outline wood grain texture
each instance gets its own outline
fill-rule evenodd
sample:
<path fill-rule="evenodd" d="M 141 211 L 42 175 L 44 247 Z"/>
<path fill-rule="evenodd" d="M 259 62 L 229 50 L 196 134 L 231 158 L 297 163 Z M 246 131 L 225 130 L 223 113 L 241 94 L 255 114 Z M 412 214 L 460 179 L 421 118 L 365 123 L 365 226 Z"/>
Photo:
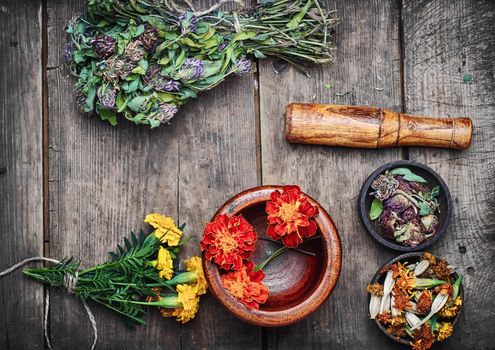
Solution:
<path fill-rule="evenodd" d="M 383 148 L 405 146 L 425 146 L 458 149 L 468 148 L 471 142 L 472 132 L 472 121 L 468 118 L 436 118 L 404 114 L 377 107 L 323 104 L 293 103 L 287 106 L 285 133 L 286 140 L 293 143 L 312 144 L 360 148 Z"/>
<path fill-rule="evenodd" d="M 85 2 L 49 1 L 48 6 L 48 40 L 49 44 L 48 71 L 49 123 L 50 241 L 51 257 L 73 256 L 82 261 L 85 266 L 101 263 L 108 259 L 107 252 L 114 249 L 130 231 L 146 227 L 142 220 L 147 212 L 160 212 L 177 218 L 177 200 L 178 150 L 177 125 L 153 130 L 122 122 L 116 127 L 80 112 L 76 105 L 76 95 L 73 90 L 74 80 L 69 76 L 63 60 L 63 50 L 67 41 L 64 27 L 73 16 L 81 13 Z M 180 347 L 179 326 L 176 322 L 164 319 L 156 312 L 150 312 L 147 326 L 129 328 L 121 318 L 112 312 L 95 304 L 90 304 L 95 315 L 99 333 L 98 349 L 159 349 L 163 348 L 176 349 Z M 51 327 L 52 341 L 55 349 L 88 349 L 93 339 L 91 327 L 81 303 L 75 298 L 59 291 L 52 291 Z"/>
<path fill-rule="evenodd" d="M 336 60 L 332 65 L 316 67 L 310 71 L 313 77 L 309 79 L 293 68 L 272 60 L 260 61 L 260 85 L 262 168 L 263 184 L 297 184 L 326 208 L 336 225 L 342 240 L 342 273 L 336 289 L 324 306 L 307 319 L 295 325 L 274 330 L 268 330 L 268 349 L 316 349 L 329 348 L 348 349 L 395 348 L 395 344 L 384 337 L 372 322 L 368 320 L 366 286 L 378 267 L 395 254 L 377 245 L 359 223 L 357 201 L 360 187 L 370 173 L 381 164 L 400 158 L 400 151 L 396 149 L 384 150 L 362 150 L 288 144 L 284 137 L 284 114 L 287 104 L 293 102 L 308 102 L 359 105 L 376 105 L 396 111 L 400 111 L 400 61 L 398 29 L 398 9 L 395 1 L 365 2 L 337 1 L 331 3 L 331 9 L 336 9 L 341 22 L 337 29 L 336 39 L 337 43 Z M 324 87 L 325 82 L 333 85 L 329 90 Z"/>
<path fill-rule="evenodd" d="M 0 271 L 25 258 L 43 255 L 43 190 L 42 167 L 42 76 L 41 54 L 42 50 L 41 33 L 41 2 L 27 2 L 21 7 L 17 1 L 2 1 L 0 8 L 0 229 Z M 43 307 L 43 286 L 27 279 L 18 270 L 0 280 L 0 349 L 43 349 L 42 313 Z"/>
<path fill-rule="evenodd" d="M 186 233 L 194 237 L 183 255 L 199 254 L 199 242 L 204 224 L 221 204 L 232 195 L 244 188 L 257 185 L 256 154 L 253 101 L 254 97 L 253 76 L 231 81 L 185 106 L 168 126 L 153 130 L 121 121 L 115 129 L 94 117 L 86 116 L 78 111 L 72 90 L 73 82 L 63 64 L 63 50 L 66 40 L 63 28 L 72 15 L 81 13 L 84 2 L 70 3 L 60 1 L 50 3 L 48 8 L 49 50 L 50 164 L 50 234 L 52 256 L 73 255 L 89 265 L 105 261 L 107 252 L 116 246 L 129 229 L 143 227 L 142 219 L 146 213 L 157 211 L 165 213 L 187 223 Z M 262 342 L 259 328 L 247 326 L 226 312 L 209 295 L 203 300 L 198 318 L 183 327 L 172 320 L 165 320 L 155 312 L 150 315 L 147 326 L 128 329 L 119 317 L 98 306 L 94 308 L 100 335 L 99 347 L 103 349 L 133 348 L 162 349 L 228 348 L 234 344 L 244 348 L 258 348 Z M 91 330 L 83 309 L 75 299 L 57 292 L 52 311 L 52 331 L 54 344 L 60 348 L 74 347 L 87 348 L 92 338 Z M 199 9 L 207 6 L 207 2 L 197 3 Z"/>
<path fill-rule="evenodd" d="M 205 225 L 221 205 L 238 192 L 257 185 L 258 180 L 256 158 L 256 147 L 255 74 L 249 74 L 243 77 L 236 76 L 228 79 L 219 86 L 203 94 L 183 107 L 175 122 L 177 126 L 177 134 L 180 168 L 177 175 L 179 196 L 178 207 L 180 220 L 187 223 L 187 233 L 194 237 L 184 253 L 188 256 L 200 253 L 199 243 Z M 181 349 L 230 349 L 234 348 L 257 349 L 261 347 L 261 329 L 238 320 L 223 307 L 210 293 L 202 300 L 199 316 L 190 324 L 181 328 Z M 205 9 L 214 4 L 216 0 L 192 2 L 197 9 Z M 225 9 L 235 9 L 234 5 L 221 7 Z"/>
<path fill-rule="evenodd" d="M 469 150 L 461 152 L 449 151 L 428 151 L 411 147 L 410 158 L 427 164 L 439 173 L 449 186 L 454 202 L 454 217 L 446 236 L 433 247 L 433 251 L 458 267 L 461 273 L 466 275 L 464 281 L 466 300 L 463 314 L 451 339 L 437 348 L 450 349 L 470 348 L 493 349 L 492 330 L 483 326 L 494 319 L 495 309 L 492 297 L 492 286 L 495 275 L 493 271 L 495 241 L 495 188 L 493 179 L 495 175 L 495 93 L 495 65 L 495 2 L 488 1 L 405 1 L 403 10 L 404 28 L 405 108 L 407 113 L 461 115 L 469 115 L 473 118 L 474 130 L 473 142 Z M 464 74 L 471 74 L 472 80 L 464 84 Z"/>

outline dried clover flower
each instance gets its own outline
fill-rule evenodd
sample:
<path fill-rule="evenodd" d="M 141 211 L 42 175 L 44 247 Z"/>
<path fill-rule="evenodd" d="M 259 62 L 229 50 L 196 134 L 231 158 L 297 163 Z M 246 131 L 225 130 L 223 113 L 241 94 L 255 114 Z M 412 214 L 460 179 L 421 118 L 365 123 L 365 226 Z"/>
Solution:
<path fill-rule="evenodd" d="M 371 188 L 375 190 L 371 194 L 377 198 L 383 201 L 387 199 L 393 195 L 398 187 L 399 183 L 392 174 L 382 174 L 377 177 L 371 184 Z"/>
<path fill-rule="evenodd" d="M 179 27 L 180 25 L 182 35 L 184 35 L 193 32 L 197 29 L 198 20 L 199 19 L 190 12 L 185 12 L 187 13 L 184 13 L 178 17 Z"/>
<path fill-rule="evenodd" d="M 148 51 L 153 51 L 156 47 L 158 39 L 158 32 L 157 30 L 154 26 L 147 24 L 144 31 L 141 35 L 139 39 L 141 42 L 143 47 Z"/>
<path fill-rule="evenodd" d="M 106 86 L 102 85 L 97 91 L 97 95 L 99 104 L 103 107 L 110 109 L 114 108 L 115 106 L 115 97 L 116 93 L 114 88 L 111 86 Z"/>
<path fill-rule="evenodd" d="M 158 64 L 154 64 L 149 66 L 143 78 L 143 82 L 148 85 L 151 85 L 154 89 L 158 91 L 165 92 L 180 91 L 180 83 L 171 79 L 165 77 L 161 75 L 160 70 L 161 72 L 161 68 Z"/>
<path fill-rule="evenodd" d="M 419 213 L 417 208 L 413 205 L 411 205 L 401 213 L 401 216 L 402 220 L 407 221 L 411 221 L 419 217 Z"/>
<path fill-rule="evenodd" d="M 411 206 L 411 201 L 405 196 L 401 194 L 396 194 L 384 201 L 384 207 L 397 213 L 399 213 L 403 211 Z"/>
<path fill-rule="evenodd" d="M 172 104 L 166 103 L 159 103 L 158 106 L 157 114 L 155 116 L 156 119 L 162 123 L 169 123 L 169 122 L 175 115 L 178 111 L 178 107 Z"/>
<path fill-rule="evenodd" d="M 249 73 L 251 69 L 252 63 L 252 61 L 248 59 L 244 58 L 243 58 L 236 61 L 234 69 L 237 75 L 243 75 Z"/>
<path fill-rule="evenodd" d="M 382 213 L 379 218 L 380 224 L 384 233 L 388 238 L 393 239 L 395 228 L 396 230 L 396 225 L 401 223 L 400 219 L 395 212 L 392 211 L 388 209 L 384 209 Z"/>
<path fill-rule="evenodd" d="M 91 44 L 94 52 L 96 53 L 97 57 L 101 59 L 105 59 L 112 55 L 115 51 L 116 45 L 116 40 L 112 37 L 108 35 L 103 34 L 98 36 L 97 36 L 91 40 Z"/>
<path fill-rule="evenodd" d="M 204 61 L 200 59 L 187 58 L 181 68 L 176 74 L 175 77 L 180 80 L 187 81 L 194 80 L 199 78 L 203 75 L 204 71 Z"/>
<path fill-rule="evenodd" d="M 424 216 L 421 218 L 421 222 L 423 225 L 426 231 L 430 234 L 435 234 L 438 229 L 439 224 L 438 217 L 432 214 L 431 214 Z"/>
<path fill-rule="evenodd" d="M 126 46 L 125 51 L 125 55 L 129 60 L 133 62 L 137 62 L 141 60 L 144 57 L 145 53 L 144 47 L 142 46 L 142 42 L 139 40 L 135 40 L 133 41 L 132 41 Z"/>

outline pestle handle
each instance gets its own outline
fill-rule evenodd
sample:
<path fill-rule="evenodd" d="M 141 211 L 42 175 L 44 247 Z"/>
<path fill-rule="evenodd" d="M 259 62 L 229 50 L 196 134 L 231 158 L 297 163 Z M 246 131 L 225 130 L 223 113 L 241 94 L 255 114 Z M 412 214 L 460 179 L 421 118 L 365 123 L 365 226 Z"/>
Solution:
<path fill-rule="evenodd" d="M 472 123 L 470 118 L 437 118 L 411 115 L 374 107 L 321 104 L 310 104 L 294 103 L 287 106 L 285 135 L 287 140 L 292 143 L 314 144 L 361 148 L 382 148 L 404 146 L 425 146 L 458 149 L 467 149 L 470 145 L 472 137 Z"/>

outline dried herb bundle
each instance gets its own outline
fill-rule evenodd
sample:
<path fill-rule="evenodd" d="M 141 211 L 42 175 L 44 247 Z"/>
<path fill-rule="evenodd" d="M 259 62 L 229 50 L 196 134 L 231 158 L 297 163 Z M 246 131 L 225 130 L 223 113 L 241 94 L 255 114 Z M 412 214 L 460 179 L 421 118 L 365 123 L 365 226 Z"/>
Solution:
<path fill-rule="evenodd" d="M 301 62 L 327 63 L 332 61 L 332 42 L 331 33 L 336 22 L 331 13 L 324 11 L 316 0 L 281 0 L 265 2 L 238 12 L 227 13 L 216 11 L 209 13 L 183 12 L 169 1 L 147 0 L 89 0 L 87 17 L 74 20 L 67 27 L 70 38 L 65 54 L 72 72 L 77 77 L 76 88 L 80 95 L 79 101 L 84 112 L 95 112 L 114 126 L 117 122 L 117 115 L 121 115 L 137 124 L 144 124 L 156 127 L 171 120 L 180 106 L 199 92 L 213 88 L 228 76 L 248 73 L 251 69 L 251 55 L 257 58 L 276 56 L 296 65 L 302 69 Z"/>

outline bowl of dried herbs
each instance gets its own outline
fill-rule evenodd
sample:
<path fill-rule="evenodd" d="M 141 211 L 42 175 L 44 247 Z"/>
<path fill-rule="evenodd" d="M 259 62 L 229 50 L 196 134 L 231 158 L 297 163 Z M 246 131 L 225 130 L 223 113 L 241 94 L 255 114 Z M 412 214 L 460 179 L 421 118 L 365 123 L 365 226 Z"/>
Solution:
<path fill-rule="evenodd" d="M 446 232 L 452 216 L 452 202 L 449 190 L 443 179 L 433 170 L 427 166 L 413 161 L 402 160 L 385 164 L 374 171 L 365 182 L 361 190 L 359 198 L 359 212 L 362 223 L 373 238 L 386 247 L 401 251 L 413 251 L 422 250 L 436 242 Z"/>
<path fill-rule="evenodd" d="M 381 331 L 395 341 L 405 345 L 410 345 L 413 350 L 423 350 L 430 349 L 434 343 L 445 341 L 451 336 L 458 321 L 461 313 L 464 300 L 464 294 L 462 284 L 463 276 L 457 273 L 455 268 L 446 261 L 427 252 L 411 252 L 399 256 L 387 262 L 378 270 L 367 287 L 370 319 L 373 319 Z"/>

